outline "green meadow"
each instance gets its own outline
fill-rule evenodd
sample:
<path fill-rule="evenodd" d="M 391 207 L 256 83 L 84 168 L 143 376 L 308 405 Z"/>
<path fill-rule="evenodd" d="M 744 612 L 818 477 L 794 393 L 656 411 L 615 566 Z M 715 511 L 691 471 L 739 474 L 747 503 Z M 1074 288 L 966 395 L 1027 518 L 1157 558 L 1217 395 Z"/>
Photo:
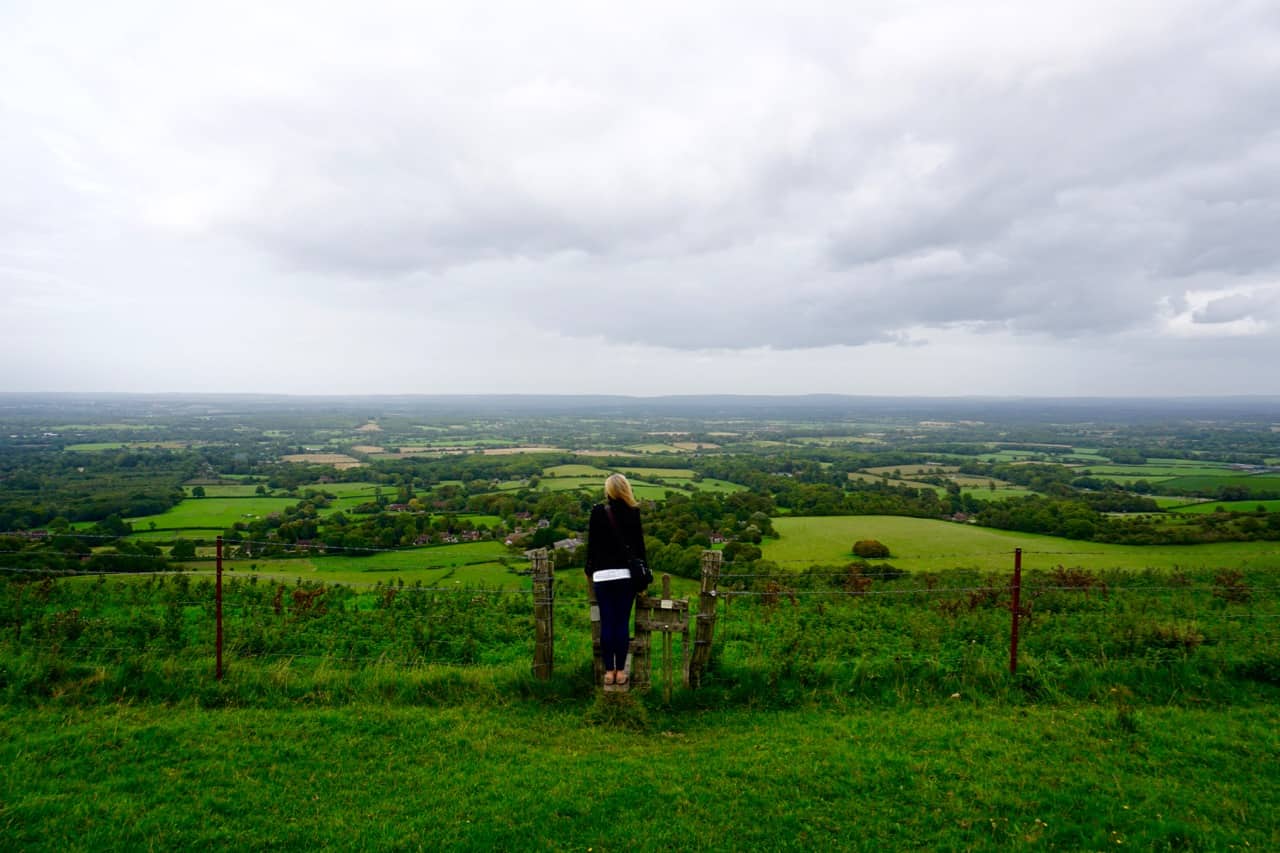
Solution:
<path fill-rule="evenodd" d="M 186 499 L 163 513 L 126 520 L 137 529 L 144 530 L 153 522 L 158 530 L 194 529 L 224 530 L 241 521 L 248 521 L 280 511 L 297 503 L 297 499 L 291 498 L 256 497 L 208 497 Z"/>
<path fill-rule="evenodd" d="M 1093 569 L 1164 569 L 1262 567 L 1280 569 L 1280 542 L 1253 541 L 1181 546 L 1137 546 L 1105 544 L 999 530 L 937 520 L 890 516 L 784 517 L 772 521 L 779 538 L 766 540 L 763 546 L 764 558 L 796 568 L 813 564 L 841 564 L 852 560 L 852 544 L 859 539 L 878 539 L 890 548 L 892 556 L 887 561 L 896 567 L 912 571 L 933 571 L 960 567 L 1005 571 L 1012 568 L 1014 548 L 1024 549 L 1024 566 L 1044 567 L 1060 565 Z"/>
<path fill-rule="evenodd" d="M 1212 501 L 1207 501 L 1191 505 L 1177 507 L 1174 511 L 1180 513 L 1200 514 L 1217 512 L 1221 510 L 1232 512 L 1243 512 L 1248 513 L 1257 511 L 1260 506 L 1267 512 L 1280 512 L 1280 500 L 1275 500 Z"/>
<path fill-rule="evenodd" d="M 1142 709 L 1136 731 L 1124 730 L 1108 707 L 978 708 L 962 701 L 946 708 L 648 713 L 640 730 L 619 727 L 580 702 L 543 702 L 501 692 L 478 679 L 478 697 L 468 704 L 437 707 L 256 708 L 211 710 L 187 703 L 165 708 L 124 702 L 102 708 L 0 709 L 7 737 L 0 746 L 0 795 L 7 847 L 58 851 L 210 848 L 523 850 L 1104 849 L 1270 849 L 1280 844 L 1280 731 L 1273 707 Z"/>

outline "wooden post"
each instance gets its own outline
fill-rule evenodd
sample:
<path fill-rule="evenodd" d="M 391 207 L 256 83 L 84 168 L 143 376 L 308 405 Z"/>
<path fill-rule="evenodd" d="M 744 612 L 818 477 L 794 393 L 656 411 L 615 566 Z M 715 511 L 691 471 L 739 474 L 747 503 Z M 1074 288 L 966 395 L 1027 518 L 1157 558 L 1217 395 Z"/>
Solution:
<path fill-rule="evenodd" d="M 533 675 L 540 680 L 548 680 L 552 677 L 554 653 L 554 605 L 553 574 L 550 560 L 546 549 L 538 549 L 531 554 L 535 627 L 535 642 L 533 666 Z"/>
<path fill-rule="evenodd" d="M 1010 651 L 1010 675 L 1016 675 L 1017 665 L 1017 656 L 1019 633 L 1019 620 L 1022 556 L 1022 549 L 1018 547 L 1015 551 L 1015 562 L 1011 593 L 1011 611 L 1012 617 Z"/>
<path fill-rule="evenodd" d="M 601 630 L 600 611 L 594 588 L 594 584 L 588 576 L 587 584 L 589 611 L 591 625 L 594 684 L 603 685 L 604 670 L 601 645 Z"/>
<path fill-rule="evenodd" d="M 662 631 L 662 646 L 663 658 L 662 662 L 664 682 L 664 702 L 669 703 L 670 701 L 673 676 L 672 669 L 672 659 L 673 655 L 672 644 L 673 640 L 671 631 Z M 671 579 L 669 574 L 663 573 L 662 578 L 662 601 L 671 600 Z"/>
<path fill-rule="evenodd" d="M 712 643 L 717 612 L 718 592 L 718 584 L 722 561 L 722 552 L 713 550 L 703 551 L 702 568 L 702 583 L 699 598 L 699 610 L 696 617 L 693 651 L 685 670 L 685 685 L 695 688 L 699 686 L 703 675 L 710 662 Z"/>
<path fill-rule="evenodd" d="M 216 639 L 216 680 L 221 681 L 223 677 L 223 550 L 223 537 L 219 535 L 216 539 L 216 580 L 215 603 Z"/>

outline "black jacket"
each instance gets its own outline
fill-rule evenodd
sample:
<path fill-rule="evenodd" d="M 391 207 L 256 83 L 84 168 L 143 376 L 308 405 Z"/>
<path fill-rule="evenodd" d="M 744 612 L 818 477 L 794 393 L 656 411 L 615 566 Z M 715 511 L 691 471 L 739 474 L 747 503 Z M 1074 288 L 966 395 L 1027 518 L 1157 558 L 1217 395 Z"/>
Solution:
<path fill-rule="evenodd" d="M 619 540 L 619 534 L 630 549 L 630 556 L 647 560 L 639 509 L 628 506 L 625 502 L 609 500 L 618 529 L 618 534 L 614 531 L 603 504 L 597 504 L 592 509 L 589 521 L 585 571 L 589 577 L 595 570 L 628 567 L 627 554 Z"/>

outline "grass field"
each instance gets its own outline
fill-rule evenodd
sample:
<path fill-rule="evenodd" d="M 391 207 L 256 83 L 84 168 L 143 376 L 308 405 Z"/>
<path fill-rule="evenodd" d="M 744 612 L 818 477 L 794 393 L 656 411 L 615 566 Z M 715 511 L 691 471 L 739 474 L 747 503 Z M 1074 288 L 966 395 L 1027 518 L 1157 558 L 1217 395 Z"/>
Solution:
<path fill-rule="evenodd" d="M 206 498 L 239 497 L 251 498 L 257 496 L 257 485 L 224 484 L 207 484 L 200 487 L 204 489 Z M 192 495 L 192 491 L 196 486 L 188 485 L 183 488 L 189 499 Z"/>
<path fill-rule="evenodd" d="M 1087 568 L 1162 569 L 1209 567 L 1265 567 L 1280 570 L 1280 542 L 1236 542 L 1186 546 L 1132 546 L 1103 544 L 1012 532 L 936 520 L 883 516 L 805 517 L 788 516 L 774 519 L 773 525 L 781 537 L 763 544 L 764 558 L 795 567 L 816 563 L 839 564 L 852 560 L 851 545 L 859 539 L 878 539 L 890 548 L 892 555 L 887 562 L 909 571 L 933 571 L 956 567 L 971 567 L 1003 572 L 1012 568 L 1014 548 L 1024 549 L 1024 566 L 1042 568 L 1060 564 Z"/>
<path fill-rule="evenodd" d="M 1280 500 L 1215 501 L 1207 501 L 1191 505 L 1181 506 L 1172 511 L 1180 513 L 1202 514 L 1216 512 L 1221 508 L 1231 512 L 1255 512 L 1260 505 L 1266 512 L 1280 512 Z"/>
<path fill-rule="evenodd" d="M 242 498 L 228 498 L 208 497 L 187 499 L 161 514 L 127 519 L 138 531 L 145 531 L 153 521 L 159 529 L 203 528 L 213 530 L 224 530 L 239 521 L 247 521 L 282 510 L 297 503 L 297 499 L 264 497 Z"/>
<path fill-rule="evenodd" d="M 1274 708 L 1258 707 L 1213 711 L 1160 708 L 1142 711 L 1139 731 L 1127 734 L 1106 708 L 972 708 L 836 711 L 653 713 L 641 732 L 600 723 L 578 703 L 563 708 L 483 689 L 484 701 L 433 709 L 382 707 L 215 710 L 118 705 L 101 709 L 0 709 L 8 737 L 0 747 L 6 846 L 27 850 L 238 848 L 669 850 L 674 849 L 1269 849 L 1280 843 L 1280 742 Z"/>
<path fill-rule="evenodd" d="M 590 465 L 582 464 L 565 464 L 546 468 L 542 471 L 543 477 L 565 478 L 563 477 L 578 478 L 587 477 L 596 479 L 601 482 L 610 475 L 610 471 Z"/>
<path fill-rule="evenodd" d="M 689 485 L 696 490 L 708 491 L 729 494 L 742 491 L 747 491 L 748 487 L 744 485 L 714 478 L 704 478 L 699 481 L 691 481 Z"/>
<path fill-rule="evenodd" d="M 122 449 L 134 449 L 157 448 L 179 449 L 188 447 L 191 443 L 176 441 L 159 441 L 155 442 L 139 441 L 130 441 L 128 442 L 91 442 L 68 445 L 64 449 L 68 451 L 85 452 L 97 452 Z"/>
<path fill-rule="evenodd" d="M 621 469 L 629 478 L 646 479 L 653 479 L 657 478 L 667 480 L 692 479 L 696 473 L 692 469 L 670 468 L 636 467 L 625 466 Z"/>
<path fill-rule="evenodd" d="M 1280 493 L 1280 475 L 1251 475 L 1240 474 L 1233 476 L 1187 476 L 1161 481 L 1161 487 L 1168 488 L 1190 490 L 1213 490 L 1228 486 L 1239 486 L 1247 489 L 1252 493 Z"/>
<path fill-rule="evenodd" d="M 429 586 L 445 582 L 515 589 L 529 588 L 529 578 L 512 573 L 498 561 L 501 557 L 520 570 L 527 569 L 527 560 L 521 555 L 514 555 L 500 542 L 484 541 L 480 542 L 431 546 L 357 556 L 342 554 L 275 559 L 245 558 L 224 560 L 224 569 L 233 574 L 253 574 L 287 580 L 298 578 L 356 585 L 370 585 L 378 582 L 411 584 L 419 581 Z M 183 564 L 190 569 L 201 573 L 214 569 L 209 559 Z"/>

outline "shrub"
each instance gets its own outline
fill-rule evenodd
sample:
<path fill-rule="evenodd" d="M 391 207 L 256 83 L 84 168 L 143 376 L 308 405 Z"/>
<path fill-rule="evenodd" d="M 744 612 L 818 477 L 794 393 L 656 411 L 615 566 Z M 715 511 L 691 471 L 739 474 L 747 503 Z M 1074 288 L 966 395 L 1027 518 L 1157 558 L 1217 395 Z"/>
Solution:
<path fill-rule="evenodd" d="M 883 559 L 891 556 L 889 548 L 878 540 L 870 539 L 856 541 L 851 551 L 857 556 L 870 559 L 875 558 Z"/>

